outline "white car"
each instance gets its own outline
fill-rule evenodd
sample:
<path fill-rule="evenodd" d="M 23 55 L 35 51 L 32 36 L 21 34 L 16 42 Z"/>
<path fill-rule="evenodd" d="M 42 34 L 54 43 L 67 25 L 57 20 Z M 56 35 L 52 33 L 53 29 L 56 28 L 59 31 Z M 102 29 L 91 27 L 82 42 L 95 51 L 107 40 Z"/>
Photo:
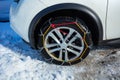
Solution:
<path fill-rule="evenodd" d="M 27 42 L 34 48 L 40 51 L 45 57 L 45 59 L 52 63 L 54 63 L 60 65 L 69 65 L 77 63 L 83 60 L 88 54 L 92 45 L 96 45 L 100 44 L 105 41 L 117 40 L 120 36 L 120 8 L 119 10 L 120 4 L 120 0 L 14 0 L 14 2 L 11 7 L 10 12 L 10 17 L 11 27 Z"/>

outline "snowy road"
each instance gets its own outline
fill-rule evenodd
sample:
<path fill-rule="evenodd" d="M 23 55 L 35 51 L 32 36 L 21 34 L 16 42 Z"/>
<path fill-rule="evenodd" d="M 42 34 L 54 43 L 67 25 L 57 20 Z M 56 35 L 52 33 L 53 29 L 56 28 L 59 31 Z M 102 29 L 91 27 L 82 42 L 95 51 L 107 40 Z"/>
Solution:
<path fill-rule="evenodd" d="M 78 64 L 71 66 L 58 66 L 53 64 L 49 64 L 45 62 L 38 52 L 30 48 L 30 46 L 22 41 L 22 39 L 9 27 L 9 23 L 0 23 L 0 80 L 120 80 L 120 53 L 119 51 L 120 49 L 112 49 L 112 51 L 109 47 L 108 49 L 103 48 L 105 49 L 92 50 L 88 57 L 82 62 Z M 113 52 L 116 51 L 118 52 Z"/>

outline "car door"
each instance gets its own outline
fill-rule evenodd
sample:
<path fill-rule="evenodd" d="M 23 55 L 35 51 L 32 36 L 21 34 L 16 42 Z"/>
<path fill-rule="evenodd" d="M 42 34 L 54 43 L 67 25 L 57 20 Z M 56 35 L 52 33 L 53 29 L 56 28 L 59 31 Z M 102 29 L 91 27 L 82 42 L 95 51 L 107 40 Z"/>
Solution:
<path fill-rule="evenodd" d="M 106 20 L 107 24 L 106 22 L 107 30 L 106 28 L 107 39 L 113 39 L 120 38 L 120 0 L 108 0 L 108 9 L 107 18 L 107 22 Z"/>

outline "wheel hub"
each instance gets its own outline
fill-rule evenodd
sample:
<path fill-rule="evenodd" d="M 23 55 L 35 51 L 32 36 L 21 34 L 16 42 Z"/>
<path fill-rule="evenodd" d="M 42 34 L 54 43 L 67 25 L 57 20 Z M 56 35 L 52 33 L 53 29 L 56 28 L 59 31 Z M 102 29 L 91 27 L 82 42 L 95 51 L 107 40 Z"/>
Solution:
<path fill-rule="evenodd" d="M 63 26 L 61 27 L 59 27 L 55 28 L 48 33 L 47 34 L 45 38 L 45 42 L 44 46 L 48 54 L 53 58 L 60 61 L 65 61 L 67 62 L 75 59 L 79 57 L 83 51 L 84 49 L 84 43 L 82 39 L 82 37 L 79 32 L 78 32 L 74 29 L 69 27 Z M 64 36 L 64 33 L 68 33 L 66 34 Z M 79 43 L 81 44 L 78 44 Z"/>
<path fill-rule="evenodd" d="M 68 43 L 67 45 L 64 41 L 61 45 L 60 43 L 61 48 L 63 49 L 67 49 Z"/>

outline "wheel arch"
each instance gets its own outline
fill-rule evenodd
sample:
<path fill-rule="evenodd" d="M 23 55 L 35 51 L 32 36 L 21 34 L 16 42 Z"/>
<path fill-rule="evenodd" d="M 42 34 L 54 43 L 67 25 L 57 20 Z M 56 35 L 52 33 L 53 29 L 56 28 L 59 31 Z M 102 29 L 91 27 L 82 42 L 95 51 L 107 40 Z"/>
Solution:
<path fill-rule="evenodd" d="M 38 27 L 43 25 L 40 25 L 45 22 L 47 20 L 52 17 L 59 16 L 76 16 L 82 18 L 83 20 L 87 25 L 92 34 L 93 43 L 96 45 L 101 41 L 103 40 L 103 29 L 101 21 L 97 14 L 92 10 L 89 8 L 85 6 L 78 4 L 69 3 L 65 3 L 63 4 L 59 4 L 51 6 L 41 11 L 35 16 L 30 25 L 29 32 L 29 37 L 30 43 L 33 48 L 37 48 L 36 42 L 37 36 L 36 34 L 39 34 L 37 33 L 38 31 Z"/>

